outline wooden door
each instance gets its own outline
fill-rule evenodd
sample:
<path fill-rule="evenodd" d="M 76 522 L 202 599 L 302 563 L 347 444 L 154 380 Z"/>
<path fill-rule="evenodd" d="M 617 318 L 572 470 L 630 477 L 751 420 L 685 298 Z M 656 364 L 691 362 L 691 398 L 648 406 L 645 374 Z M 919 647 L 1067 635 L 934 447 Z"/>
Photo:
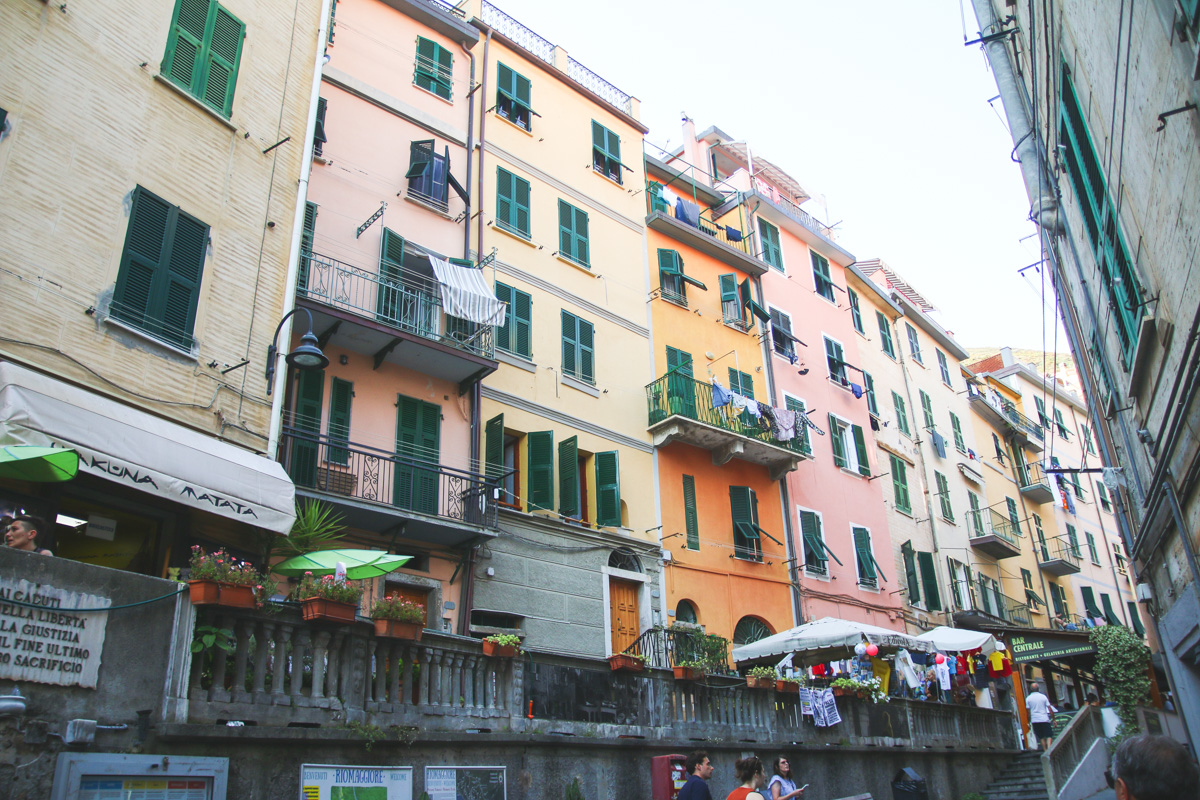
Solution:
<path fill-rule="evenodd" d="M 639 617 L 638 594 L 640 583 L 610 578 L 610 610 L 612 641 L 612 652 L 621 653 L 635 641 L 639 634 Z"/>

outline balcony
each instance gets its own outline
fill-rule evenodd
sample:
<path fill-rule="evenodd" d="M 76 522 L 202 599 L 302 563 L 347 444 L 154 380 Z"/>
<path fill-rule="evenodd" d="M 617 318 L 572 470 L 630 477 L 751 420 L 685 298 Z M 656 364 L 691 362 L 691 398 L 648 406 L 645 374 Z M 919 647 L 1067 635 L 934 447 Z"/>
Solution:
<path fill-rule="evenodd" d="M 753 233 L 748 222 L 740 224 L 745 228 L 740 239 L 731 238 L 727 226 L 714 222 L 714 211 L 710 208 L 700 208 L 696 226 L 677 217 L 676 212 L 660 195 L 662 184 L 656 181 L 648 181 L 647 186 L 648 215 L 646 221 L 648 227 L 682 242 L 710 256 L 735 267 L 750 275 L 763 275 L 767 269 L 767 264 L 755 256 L 752 246 Z"/>
<path fill-rule="evenodd" d="M 1056 538 L 1038 544 L 1035 548 L 1040 568 L 1046 572 L 1056 576 L 1076 574 L 1081 571 L 1082 558 L 1080 552 L 1067 541 L 1060 538 Z"/>
<path fill-rule="evenodd" d="M 975 584 L 960 579 L 953 587 L 953 594 L 955 605 L 953 616 L 956 623 L 967 627 L 992 626 L 1002 624 L 1020 627 L 1033 627 L 1032 615 L 1028 604 L 1002 594 L 997 586 L 982 579 Z"/>
<path fill-rule="evenodd" d="M 1044 431 L 1041 426 L 1021 413 L 1011 402 L 1002 401 L 1002 409 L 1016 438 L 1027 447 L 1038 452 L 1044 451 Z"/>
<path fill-rule="evenodd" d="M 1020 529 L 1012 521 L 991 509 L 984 509 L 980 512 L 982 517 L 978 525 L 974 519 L 967 519 L 971 532 L 970 545 L 993 558 L 1000 559 L 1010 558 L 1020 555 L 1021 549 L 1019 540 L 1021 535 Z M 968 512 L 969 518 L 976 512 Z"/>
<path fill-rule="evenodd" d="M 424 253 L 405 253 L 404 265 L 389 265 L 392 274 L 382 275 L 324 255 L 305 252 L 298 277 L 297 304 L 310 310 L 322 348 L 329 344 L 373 356 L 376 369 L 386 362 L 466 386 L 497 370 L 494 354 L 494 326 L 477 324 L 443 312 L 440 283 L 434 278 Z"/>
<path fill-rule="evenodd" d="M 1040 425 L 1022 414 L 1012 403 L 994 391 L 984 389 L 974 384 L 968 383 L 968 399 L 972 407 L 985 421 L 1004 432 L 1006 438 L 1011 436 L 1026 447 L 1037 452 L 1044 450 L 1044 432 Z"/>
<path fill-rule="evenodd" d="M 375 532 L 394 532 L 403 538 L 452 547 L 482 536 L 495 536 L 496 508 L 494 485 L 483 476 L 320 435 L 284 425 L 279 459 L 296 486 L 296 495 L 331 502 L 347 526 Z"/>
<path fill-rule="evenodd" d="M 797 420 L 796 436 L 787 441 L 778 441 L 754 419 L 743 413 L 735 412 L 731 406 L 713 408 L 712 385 L 678 373 L 673 373 L 660 378 L 646 387 L 649 416 L 649 429 L 655 446 L 662 446 L 676 440 L 711 451 L 714 465 L 723 465 L 734 457 L 769 468 L 771 480 L 778 480 L 795 468 L 802 459 L 812 457 L 811 446 L 807 430 L 801 420 Z"/>
<path fill-rule="evenodd" d="M 1026 464 L 1024 470 L 1018 469 L 1018 476 L 1020 483 L 1019 492 L 1029 501 L 1040 505 L 1054 501 L 1054 493 L 1048 480 L 1040 464 Z"/>

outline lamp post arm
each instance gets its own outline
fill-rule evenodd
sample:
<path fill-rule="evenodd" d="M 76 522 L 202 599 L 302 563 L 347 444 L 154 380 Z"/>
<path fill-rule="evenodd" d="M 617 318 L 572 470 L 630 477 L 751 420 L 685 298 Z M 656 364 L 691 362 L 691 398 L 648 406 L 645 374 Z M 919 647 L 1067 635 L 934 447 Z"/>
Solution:
<path fill-rule="evenodd" d="M 303 311 L 307 315 L 309 332 L 312 331 L 313 322 L 311 312 L 306 308 L 296 306 L 283 316 L 277 327 L 271 344 L 268 349 L 265 377 L 267 382 L 267 395 L 271 396 L 273 387 L 273 380 L 276 370 L 276 364 L 279 353 L 277 344 L 279 334 L 287 320 L 299 311 Z"/>

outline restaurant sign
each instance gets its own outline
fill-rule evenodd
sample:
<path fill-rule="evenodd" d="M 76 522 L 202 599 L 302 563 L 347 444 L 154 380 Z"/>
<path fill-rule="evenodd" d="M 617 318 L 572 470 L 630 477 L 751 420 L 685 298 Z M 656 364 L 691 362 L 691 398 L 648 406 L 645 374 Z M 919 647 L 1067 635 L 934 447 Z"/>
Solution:
<path fill-rule="evenodd" d="M 1061 658 L 1097 652 L 1095 646 L 1085 639 L 1079 639 L 1034 635 L 1009 636 L 1009 649 L 1012 653 L 1014 662 L 1019 663 Z"/>

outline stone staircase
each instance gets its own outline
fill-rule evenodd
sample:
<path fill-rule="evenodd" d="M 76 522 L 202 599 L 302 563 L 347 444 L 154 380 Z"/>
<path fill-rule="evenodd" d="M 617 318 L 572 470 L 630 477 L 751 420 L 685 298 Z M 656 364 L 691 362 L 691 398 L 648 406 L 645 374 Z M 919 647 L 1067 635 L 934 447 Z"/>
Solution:
<path fill-rule="evenodd" d="M 983 793 L 988 800 L 1049 800 L 1046 783 L 1039 752 L 1027 752 L 1017 754 L 996 780 L 985 789 Z"/>

